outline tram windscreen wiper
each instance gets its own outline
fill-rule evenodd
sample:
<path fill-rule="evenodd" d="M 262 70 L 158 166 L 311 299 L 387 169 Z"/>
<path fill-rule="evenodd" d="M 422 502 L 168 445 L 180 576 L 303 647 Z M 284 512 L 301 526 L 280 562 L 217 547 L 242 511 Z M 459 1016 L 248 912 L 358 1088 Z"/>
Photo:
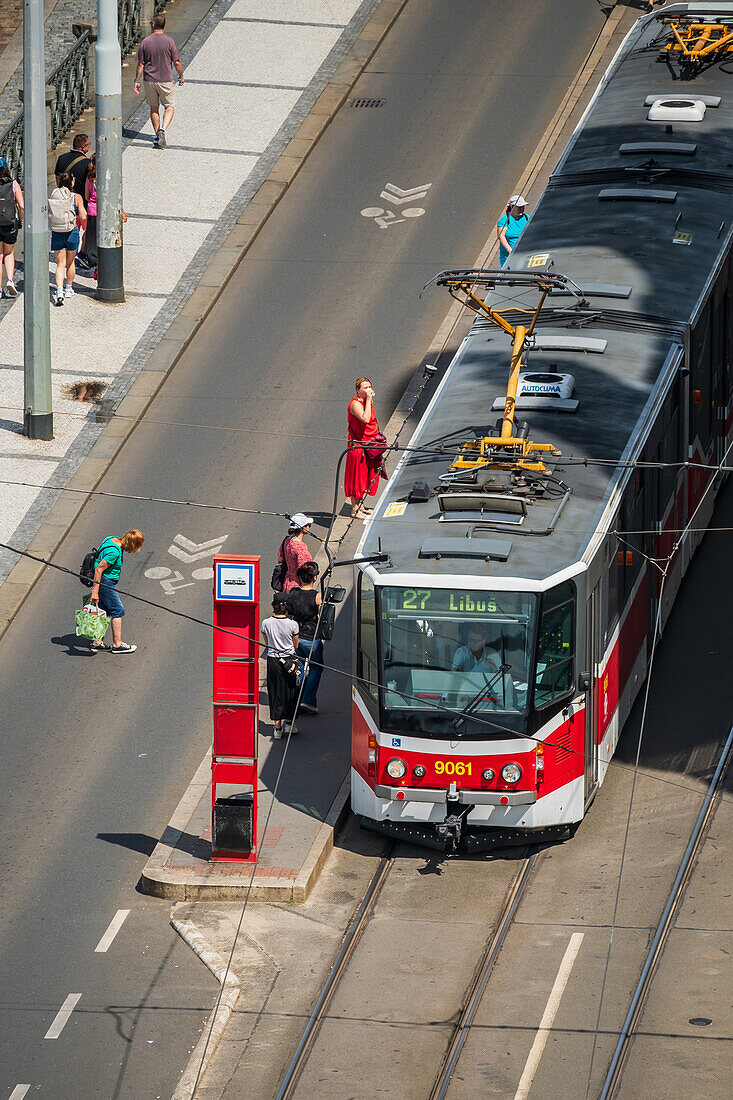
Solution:
<path fill-rule="evenodd" d="M 510 671 L 511 665 L 507 664 L 502 664 L 499 668 L 494 677 L 489 681 L 483 673 L 486 681 L 476 694 L 462 710 L 458 716 L 450 722 L 451 727 L 456 730 L 462 725 L 465 717 L 472 714 L 482 700 L 488 697 L 496 682 L 508 672 Z"/>

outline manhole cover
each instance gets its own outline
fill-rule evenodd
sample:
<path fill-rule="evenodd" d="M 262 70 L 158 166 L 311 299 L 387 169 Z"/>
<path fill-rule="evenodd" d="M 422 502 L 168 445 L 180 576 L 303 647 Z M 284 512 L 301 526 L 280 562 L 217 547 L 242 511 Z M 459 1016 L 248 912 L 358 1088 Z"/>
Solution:
<path fill-rule="evenodd" d="M 369 98 L 352 98 L 349 105 L 354 108 L 377 108 L 383 106 L 385 102 L 385 99 Z"/>

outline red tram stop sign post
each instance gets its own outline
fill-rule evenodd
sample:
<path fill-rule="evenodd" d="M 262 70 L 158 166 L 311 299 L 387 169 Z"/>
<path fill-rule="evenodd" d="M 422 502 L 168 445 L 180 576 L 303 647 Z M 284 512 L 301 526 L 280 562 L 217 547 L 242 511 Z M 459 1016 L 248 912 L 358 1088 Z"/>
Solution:
<path fill-rule="evenodd" d="M 214 560 L 213 617 L 213 695 L 212 810 L 212 861 L 257 862 L 258 720 L 259 676 L 259 606 L 260 558 L 235 555 L 216 555 Z"/>

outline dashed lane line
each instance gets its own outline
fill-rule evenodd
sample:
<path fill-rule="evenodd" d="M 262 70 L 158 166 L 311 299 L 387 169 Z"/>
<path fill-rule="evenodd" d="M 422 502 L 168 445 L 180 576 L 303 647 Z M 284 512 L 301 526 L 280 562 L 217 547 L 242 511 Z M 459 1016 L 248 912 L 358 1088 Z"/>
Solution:
<path fill-rule="evenodd" d="M 74 993 L 68 995 L 44 1037 L 46 1039 L 57 1039 L 63 1030 L 75 1007 L 82 995 L 81 993 Z"/>
<path fill-rule="evenodd" d="M 106 953 L 130 912 L 130 909 L 119 909 L 113 918 L 104 934 L 95 948 L 95 953 Z"/>
<path fill-rule="evenodd" d="M 23 1100 L 23 1099 L 30 1088 L 30 1084 L 17 1084 L 7 1100 Z"/>

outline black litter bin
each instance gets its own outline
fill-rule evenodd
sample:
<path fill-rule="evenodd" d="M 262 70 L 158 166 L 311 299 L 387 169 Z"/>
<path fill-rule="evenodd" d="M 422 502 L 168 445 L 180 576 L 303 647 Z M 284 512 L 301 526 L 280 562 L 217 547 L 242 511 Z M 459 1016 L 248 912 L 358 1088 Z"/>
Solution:
<path fill-rule="evenodd" d="M 253 796 L 250 792 L 236 795 L 215 800 L 213 811 L 213 825 L 212 848 L 216 851 L 220 851 L 246 854 L 252 851 L 253 843 L 252 831 L 253 821 Z"/>

